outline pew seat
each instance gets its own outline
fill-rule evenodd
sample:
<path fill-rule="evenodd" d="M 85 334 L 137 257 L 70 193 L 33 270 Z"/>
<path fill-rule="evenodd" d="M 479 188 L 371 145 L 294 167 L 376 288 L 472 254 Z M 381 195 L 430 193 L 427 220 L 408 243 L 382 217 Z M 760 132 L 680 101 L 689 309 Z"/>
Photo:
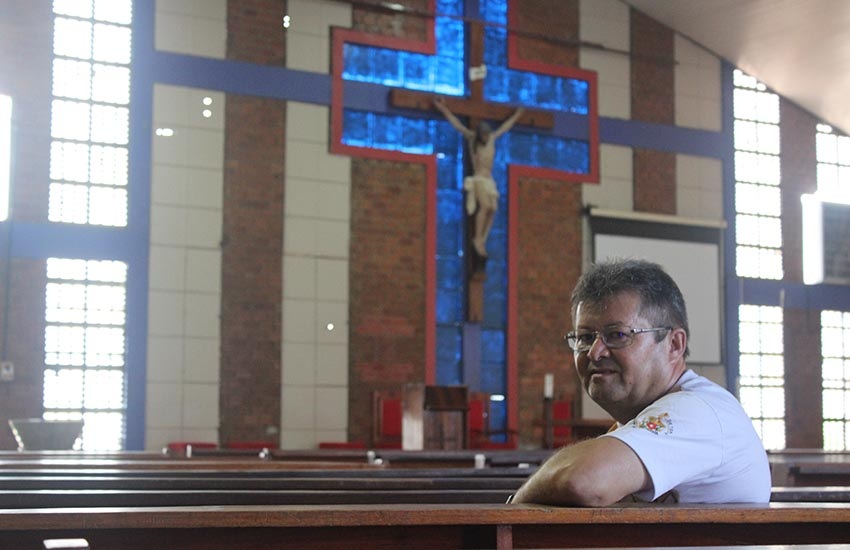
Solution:
<path fill-rule="evenodd" d="M 779 503 L 766 505 L 727 505 L 721 506 L 669 505 L 658 506 L 636 505 L 595 508 L 568 508 L 527 505 L 471 504 L 273 506 L 230 506 L 0 510 L 0 548 L 36 548 L 44 538 L 86 538 L 93 548 L 121 548 L 125 550 L 156 548 L 204 549 L 277 547 L 284 541 L 289 547 L 354 548 L 522 548 L 699 546 L 835 544 L 850 544 L 850 504 L 824 504 Z"/>

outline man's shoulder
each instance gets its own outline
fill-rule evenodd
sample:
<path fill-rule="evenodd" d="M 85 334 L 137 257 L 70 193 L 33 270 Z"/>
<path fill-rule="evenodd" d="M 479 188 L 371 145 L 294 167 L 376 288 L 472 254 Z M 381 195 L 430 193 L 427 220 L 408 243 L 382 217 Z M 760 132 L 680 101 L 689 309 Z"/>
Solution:
<path fill-rule="evenodd" d="M 715 417 L 724 422 L 734 419 L 746 418 L 746 414 L 737 398 L 724 387 L 713 381 L 688 369 L 681 379 L 675 390 L 661 397 L 655 404 L 677 405 L 682 407 L 686 407 L 693 411 L 701 409 L 713 411 Z"/>

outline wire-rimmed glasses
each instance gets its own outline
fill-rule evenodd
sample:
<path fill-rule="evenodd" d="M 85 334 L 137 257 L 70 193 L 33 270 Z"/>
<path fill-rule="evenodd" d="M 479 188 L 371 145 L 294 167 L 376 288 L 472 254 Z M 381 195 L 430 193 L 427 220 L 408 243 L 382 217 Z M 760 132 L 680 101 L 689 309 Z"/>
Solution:
<path fill-rule="evenodd" d="M 668 326 L 645 328 L 637 328 L 621 325 L 615 325 L 596 331 L 579 330 L 568 332 L 564 337 L 564 339 L 572 350 L 579 352 L 584 352 L 590 350 L 597 338 L 600 338 L 605 346 L 611 349 L 620 349 L 626 347 L 632 343 L 636 334 L 650 332 L 669 331 L 674 327 Z"/>

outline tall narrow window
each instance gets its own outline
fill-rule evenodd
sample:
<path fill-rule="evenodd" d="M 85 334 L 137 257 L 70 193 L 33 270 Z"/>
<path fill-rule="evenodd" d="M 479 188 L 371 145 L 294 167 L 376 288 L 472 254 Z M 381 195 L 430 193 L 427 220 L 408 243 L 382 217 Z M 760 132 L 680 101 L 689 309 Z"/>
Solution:
<path fill-rule="evenodd" d="M 121 227 L 127 225 L 127 202 L 131 37 L 132 0 L 54 0 L 53 98 L 51 108 L 51 137 L 48 221 Z"/>
<path fill-rule="evenodd" d="M 820 123 L 817 127 L 816 141 L 817 169 L 817 192 L 821 200 L 832 202 L 838 202 L 850 204 L 850 137 L 837 134 L 830 126 Z"/>
<path fill-rule="evenodd" d="M 47 265 L 45 360 L 43 401 L 46 419 L 84 419 L 82 446 L 83 450 L 118 450 L 123 448 L 126 406 L 125 393 L 125 288 L 127 268 L 123 262 L 48 258 Z"/>
<path fill-rule="evenodd" d="M 8 217 L 9 213 L 10 193 L 11 169 L 11 146 L 12 124 L 12 101 L 11 97 L 4 95 L 0 95 L 0 221 L 5 221 Z"/>
<path fill-rule="evenodd" d="M 850 450 L 850 313 L 835 311 L 822 311 L 821 316 L 821 342 L 823 361 L 822 365 L 823 437 L 824 450 Z"/>
<path fill-rule="evenodd" d="M 838 311 L 822 311 L 821 317 L 822 390 L 823 413 L 823 449 L 836 450 L 850 450 L 850 313 Z M 828 125 L 818 124 L 817 129 L 817 193 L 821 201 L 836 202 L 850 204 L 850 137 L 839 135 Z"/>
<path fill-rule="evenodd" d="M 734 111 L 736 243 L 736 270 L 737 276 L 779 280 L 783 278 L 781 222 L 780 169 L 779 99 L 777 95 L 766 91 L 766 86 L 736 69 L 734 76 Z"/>
<path fill-rule="evenodd" d="M 766 449 L 781 449 L 785 447 L 784 373 L 782 308 L 765 306 L 741 305 L 739 309 L 739 327 L 740 375 L 739 390 L 741 403 L 752 421 Z"/>

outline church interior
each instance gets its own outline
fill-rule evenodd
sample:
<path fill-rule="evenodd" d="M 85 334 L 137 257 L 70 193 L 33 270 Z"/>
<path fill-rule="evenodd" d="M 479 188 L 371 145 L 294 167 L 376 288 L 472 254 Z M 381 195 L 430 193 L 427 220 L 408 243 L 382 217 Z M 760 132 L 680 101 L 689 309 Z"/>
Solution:
<path fill-rule="evenodd" d="M 31 418 L 84 421 L 77 448 L 90 451 L 154 451 L 187 442 L 224 448 L 401 448 L 406 394 L 456 401 L 466 423 L 449 447 L 533 449 L 552 447 L 554 438 L 604 429 L 611 419 L 582 394 L 563 335 L 571 328 L 569 294 L 586 265 L 610 256 L 645 256 L 664 265 L 683 286 L 691 319 L 691 368 L 736 393 L 768 448 L 847 449 L 850 444 L 850 301 L 847 235 L 850 146 L 845 102 L 813 101 L 752 54 L 738 59 L 674 8 L 646 0 L 418 0 L 41 1 L 1 3 L 0 82 L 8 195 L 5 221 L 1 222 L 2 368 L 0 372 L 0 450 L 19 447 L 7 420 Z M 438 96 L 463 120 L 497 124 L 522 105 L 526 112 L 497 145 L 493 174 L 500 200 L 484 258 L 469 247 L 472 219 L 465 215 L 463 181 L 471 166 L 463 140 L 432 105 Z M 847 90 L 836 72 L 821 96 Z M 844 6 L 833 19 L 847 23 Z M 809 218 L 823 224 L 809 234 Z"/>
<path fill-rule="evenodd" d="M 0 0 L 0 548 L 372 548 L 755 547 L 850 544 L 850 105 L 850 3 L 831 0 Z M 613 259 L 642 259 L 661 265 L 680 286 L 688 309 L 687 368 L 728 390 L 743 407 L 733 426 L 723 424 L 724 443 L 753 428 L 749 447 L 762 462 L 762 501 L 681 500 L 673 489 L 640 502 L 638 492 L 657 489 L 640 452 L 630 457 L 643 481 L 606 505 L 522 501 L 527 482 L 570 449 L 600 442 L 615 420 L 586 393 L 579 370 L 593 346 L 616 351 L 645 331 L 682 343 L 682 327 L 650 326 L 619 334 L 583 325 L 591 346 L 577 347 L 570 293 L 592 266 Z M 617 479 L 629 477 L 607 453 L 601 463 Z"/>

